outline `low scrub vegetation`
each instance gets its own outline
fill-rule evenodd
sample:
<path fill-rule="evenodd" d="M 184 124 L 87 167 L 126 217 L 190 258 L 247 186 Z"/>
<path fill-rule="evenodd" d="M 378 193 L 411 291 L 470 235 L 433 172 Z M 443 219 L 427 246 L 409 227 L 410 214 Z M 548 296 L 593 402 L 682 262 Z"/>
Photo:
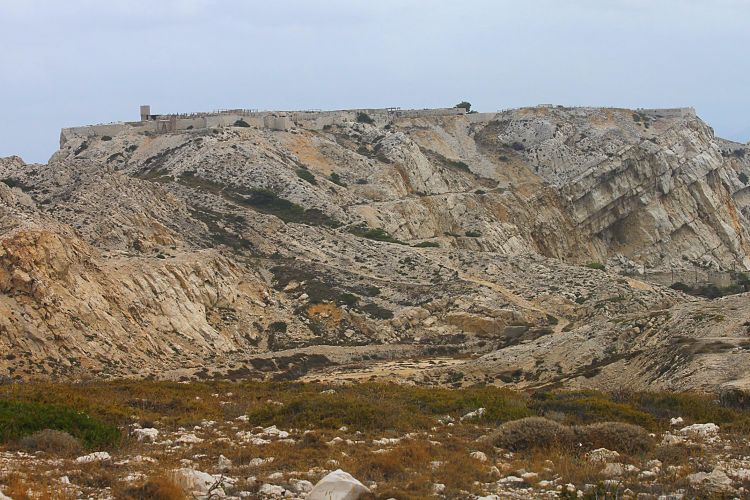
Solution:
<path fill-rule="evenodd" d="M 64 448 L 73 448 L 75 446 L 61 434 L 66 432 L 71 438 L 79 440 L 88 448 L 97 446 L 112 447 L 120 440 L 120 433 L 114 425 L 108 424 L 70 407 L 64 405 L 64 399 L 54 404 L 47 404 L 31 401 L 8 400 L 0 399 L 0 443 L 21 440 L 23 445 L 30 448 L 39 447 L 43 452 L 45 447 L 53 448 L 57 446 Z"/>
<path fill-rule="evenodd" d="M 437 248 L 441 246 L 438 242 L 430 241 L 425 241 L 414 244 L 413 246 L 419 248 Z"/>
<path fill-rule="evenodd" d="M 604 264 L 597 262 L 589 262 L 591 263 L 587 263 L 585 267 L 592 269 L 601 270 L 605 270 L 606 266 Z"/>
<path fill-rule="evenodd" d="M 345 187 L 348 185 L 344 182 L 339 174 L 335 172 L 331 172 L 330 176 L 329 177 L 332 182 L 340 186 Z"/>
<path fill-rule="evenodd" d="M 317 185 L 317 181 L 315 177 L 308 169 L 304 168 L 296 169 L 296 173 L 298 177 L 308 182 L 313 185 Z"/>
<path fill-rule="evenodd" d="M 294 474 L 316 468 L 330 468 L 330 459 L 362 481 L 377 481 L 376 498 L 424 498 L 432 495 L 432 483 L 443 483 L 446 498 L 461 498 L 480 493 L 482 484 L 497 480 L 490 467 L 500 462 L 506 475 L 522 468 L 547 481 L 558 475 L 565 482 L 597 484 L 603 480 L 601 464 L 592 464 L 585 453 L 601 447 L 620 452 L 619 462 L 641 464 L 656 457 L 666 465 L 693 467 L 701 452 L 695 447 L 657 445 L 650 433 L 670 429 L 670 418 L 682 416 L 685 424 L 715 422 L 732 436 L 747 435 L 750 409 L 734 396 L 729 407 L 710 395 L 687 393 L 605 393 L 594 391 L 548 391 L 528 393 L 495 387 L 479 386 L 452 389 L 367 382 L 349 385 L 316 383 L 243 381 L 159 382 L 145 380 L 62 384 L 0 384 L 0 448 L 42 453 L 65 459 L 92 447 L 109 449 L 115 461 L 149 452 L 159 463 L 142 465 L 140 479 L 124 481 L 127 469 L 105 464 L 73 464 L 65 473 L 73 484 L 108 489 L 116 499 L 174 499 L 186 497 L 171 473 L 187 457 L 196 469 L 215 471 L 217 458 L 221 453 L 233 463 L 232 476 L 241 478 L 229 495 L 240 491 L 258 492 L 259 484 L 244 481 L 248 467 L 262 482 L 271 473 Z M 205 438 L 195 444 L 163 447 L 120 437 L 116 428 L 128 429 L 134 425 L 159 428 L 159 439 L 172 439 L 189 431 Z M 42 470 L 35 474 L 0 478 L 4 491 L 22 498 L 29 489 L 40 493 L 53 491 Z M 291 438 L 262 444 L 236 440 L 237 432 L 271 426 L 290 431 Z M 220 442 L 213 439 L 221 431 L 227 438 Z M 281 324 L 268 327 L 280 331 Z"/>
<path fill-rule="evenodd" d="M 356 117 L 356 121 L 359 123 L 373 124 L 375 122 L 374 121 L 367 113 L 363 112 L 357 112 Z"/>
<path fill-rule="evenodd" d="M 35 452 L 39 451 L 62 456 L 73 456 L 82 450 L 81 442 L 77 439 L 66 432 L 48 429 L 45 429 L 23 437 L 18 443 L 18 447 L 23 450 L 29 452 Z"/>
<path fill-rule="evenodd" d="M 395 238 L 382 228 L 370 228 L 354 227 L 349 231 L 353 234 L 357 236 L 373 240 L 399 244 L 405 244 L 405 243 Z"/>
<path fill-rule="evenodd" d="M 704 297 L 710 299 L 718 298 L 731 295 L 747 292 L 747 284 L 735 284 L 723 287 L 712 284 L 704 284 L 690 285 L 680 282 L 676 282 L 670 286 L 673 289 L 681 291 L 690 295 Z"/>
<path fill-rule="evenodd" d="M 642 427 L 636 425 L 619 422 L 602 422 L 575 427 L 573 429 L 579 447 L 590 450 L 601 448 L 605 448 L 627 454 L 636 454 L 646 452 L 654 446 L 654 441 L 649 435 L 648 431 Z"/>

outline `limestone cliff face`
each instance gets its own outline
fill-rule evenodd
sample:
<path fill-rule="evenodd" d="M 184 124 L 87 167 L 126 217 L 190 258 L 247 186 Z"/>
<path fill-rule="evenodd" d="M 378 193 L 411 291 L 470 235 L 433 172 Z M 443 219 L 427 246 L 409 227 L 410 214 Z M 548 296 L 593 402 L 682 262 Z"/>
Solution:
<path fill-rule="evenodd" d="M 737 144 L 734 148 L 714 138 L 712 129 L 692 115 L 667 118 L 624 110 L 594 110 L 577 117 L 575 112 L 553 110 L 536 110 L 531 115 L 522 113 L 497 124 L 501 141 L 523 144 L 522 156 L 550 183 L 557 185 L 577 229 L 597 239 L 603 257 L 621 255 L 648 266 L 682 267 L 688 265 L 748 268 L 748 221 L 733 197 L 747 188 L 740 175 L 748 166 L 748 161 L 743 161 L 745 146 Z"/>
<path fill-rule="evenodd" d="M 745 146 L 715 138 L 710 128 L 689 112 L 545 107 L 475 115 L 395 116 L 369 124 L 346 121 L 315 131 L 296 127 L 287 132 L 233 126 L 154 135 L 131 130 L 106 138 L 69 132 L 48 165 L 27 165 L 17 158 L 0 159 L 0 349 L 11 354 L 0 360 L 0 368 L 9 377 L 156 376 L 298 376 L 319 366 L 395 356 L 473 354 L 477 359 L 461 364 L 466 381 L 542 385 L 561 382 L 585 386 L 615 384 L 617 370 L 629 370 L 640 384 L 670 387 L 709 387 L 748 379 L 741 369 L 722 368 L 716 359 L 745 355 L 741 324 L 709 327 L 691 320 L 706 308 L 724 307 L 645 282 L 578 266 L 590 262 L 607 262 L 610 271 L 749 267 L 750 157 Z M 684 339 L 684 370 L 665 367 L 678 332 Z M 457 377 L 438 371 L 425 373 L 422 382 L 444 383 Z M 647 352 L 663 352 L 663 360 L 650 364 Z M 636 323 L 643 317 L 656 318 L 650 326 Z M 714 352 L 716 337 L 727 347 Z"/>

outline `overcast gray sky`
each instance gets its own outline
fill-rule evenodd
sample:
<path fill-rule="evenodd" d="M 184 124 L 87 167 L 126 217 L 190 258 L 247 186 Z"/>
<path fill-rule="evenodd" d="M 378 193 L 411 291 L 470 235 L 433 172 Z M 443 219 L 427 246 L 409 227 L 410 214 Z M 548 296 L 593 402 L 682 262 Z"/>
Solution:
<path fill-rule="evenodd" d="M 411 108 L 450 106 L 465 98 L 480 112 L 542 103 L 636 107 L 695 106 L 700 116 L 716 129 L 717 135 L 745 142 L 750 139 L 750 27 L 750 0 L 310 0 L 0 0 L 0 102 L 4 115 L 0 121 L 0 156 L 19 154 L 27 161 L 44 162 L 57 149 L 60 127 L 138 119 L 138 105 L 150 103 L 154 113 L 204 111 L 222 108 L 297 109 L 331 109 L 397 106 Z"/>

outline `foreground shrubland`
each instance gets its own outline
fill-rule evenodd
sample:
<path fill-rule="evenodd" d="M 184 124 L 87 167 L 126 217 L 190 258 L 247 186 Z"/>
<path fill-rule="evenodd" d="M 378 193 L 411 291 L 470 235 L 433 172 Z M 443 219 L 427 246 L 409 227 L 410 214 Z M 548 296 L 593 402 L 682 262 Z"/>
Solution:
<path fill-rule="evenodd" d="M 305 498 L 314 484 L 330 472 L 341 468 L 363 483 L 372 498 L 471 498 L 496 494 L 503 498 L 589 496 L 650 494 L 741 495 L 750 484 L 750 449 L 746 437 L 750 428 L 750 410 L 723 404 L 706 395 L 657 393 L 607 394 L 589 391 L 524 393 L 491 387 L 444 389 L 365 383 L 344 386 L 313 384 L 242 382 L 175 383 L 142 381 L 138 382 L 100 382 L 70 385 L 34 384 L 0 386 L 0 491 L 14 498 L 186 498 L 221 495 L 258 498 Z"/>

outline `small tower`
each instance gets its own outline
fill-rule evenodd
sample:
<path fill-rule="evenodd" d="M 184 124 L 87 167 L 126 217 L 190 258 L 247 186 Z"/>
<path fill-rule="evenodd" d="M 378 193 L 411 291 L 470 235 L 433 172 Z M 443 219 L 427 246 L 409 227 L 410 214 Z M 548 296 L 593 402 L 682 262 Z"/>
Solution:
<path fill-rule="evenodd" d="M 140 113 L 141 121 L 148 121 L 151 114 L 150 107 L 150 105 L 141 105 L 140 108 Z"/>

